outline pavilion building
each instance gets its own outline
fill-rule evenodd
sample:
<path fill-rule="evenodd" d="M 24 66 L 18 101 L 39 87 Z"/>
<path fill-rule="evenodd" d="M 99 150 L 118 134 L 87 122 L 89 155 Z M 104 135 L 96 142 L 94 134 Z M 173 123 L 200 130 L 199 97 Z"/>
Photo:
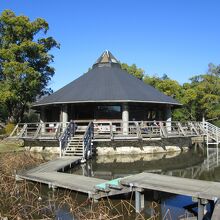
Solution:
<path fill-rule="evenodd" d="M 126 131 L 126 122 L 131 121 L 151 121 L 156 120 L 171 122 L 171 110 L 182 105 L 174 99 L 162 93 L 156 89 L 133 76 L 121 68 L 120 64 L 116 58 L 109 51 L 105 51 L 97 60 L 89 71 L 52 94 L 40 100 L 33 105 L 33 108 L 40 112 L 41 121 L 46 122 L 67 122 L 71 120 L 122 120 L 124 123 Z"/>

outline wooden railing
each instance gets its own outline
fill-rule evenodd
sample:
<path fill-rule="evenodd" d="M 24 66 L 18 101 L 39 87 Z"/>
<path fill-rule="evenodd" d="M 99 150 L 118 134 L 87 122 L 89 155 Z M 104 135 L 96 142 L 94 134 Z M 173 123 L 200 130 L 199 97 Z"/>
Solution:
<path fill-rule="evenodd" d="M 207 145 L 212 144 L 217 144 L 217 146 L 220 142 L 220 128 L 210 123 L 205 121 L 206 122 L 202 122 L 203 127 L 206 133 L 206 137 Z M 211 138 L 212 142 L 209 142 Z"/>
<path fill-rule="evenodd" d="M 200 136 L 208 134 L 214 137 L 218 138 L 218 142 L 220 139 L 220 135 L 213 136 L 216 130 L 210 123 L 194 122 L 185 122 L 173 121 L 169 122 L 165 121 L 132 121 L 124 122 L 121 120 L 94 120 L 92 124 L 90 124 L 94 129 L 94 140 L 100 140 L 135 139 L 139 139 L 159 137 L 167 138 L 177 136 Z M 62 136 L 63 136 L 69 124 L 70 123 L 54 122 L 39 123 L 21 123 L 17 125 L 9 137 L 13 138 L 34 139 L 45 139 L 58 140 Z M 85 120 L 75 121 L 78 126 L 78 130 L 83 129 L 81 130 L 85 130 L 90 122 Z"/>
<path fill-rule="evenodd" d="M 69 123 L 53 122 L 48 122 L 42 123 L 44 122 L 39 122 L 37 123 L 21 123 L 17 124 L 12 132 L 9 137 L 11 138 L 15 138 L 34 139 L 58 139 L 60 135 L 61 135 L 68 124 Z"/>
<path fill-rule="evenodd" d="M 62 134 L 59 138 L 60 153 L 60 157 L 63 156 L 63 153 L 68 144 L 68 142 L 69 138 L 74 136 L 75 132 L 75 123 L 72 121 L 71 120 L 65 129 Z"/>
<path fill-rule="evenodd" d="M 82 161 L 87 161 L 85 160 L 91 158 L 93 152 L 92 151 L 92 141 L 94 134 L 94 127 L 93 122 L 89 122 L 89 124 L 83 136 L 83 156 Z"/>
<path fill-rule="evenodd" d="M 162 137 L 185 136 L 195 136 L 204 135 L 204 129 L 201 127 L 199 122 L 185 122 L 173 121 L 169 122 L 165 121 L 131 121 L 127 122 L 119 121 L 109 121 L 94 121 L 94 133 L 95 139 L 111 139 L 111 140 L 126 136 L 128 137 L 140 139 L 145 138 Z"/>

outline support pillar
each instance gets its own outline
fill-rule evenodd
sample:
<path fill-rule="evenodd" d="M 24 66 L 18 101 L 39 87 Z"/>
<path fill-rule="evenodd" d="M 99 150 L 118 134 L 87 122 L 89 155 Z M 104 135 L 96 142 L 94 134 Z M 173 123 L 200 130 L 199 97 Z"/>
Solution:
<path fill-rule="evenodd" d="M 192 197 L 192 201 L 195 202 L 199 203 L 198 204 L 198 210 L 197 219 L 199 220 L 203 220 L 205 214 L 205 210 L 207 203 L 208 205 L 208 200 L 206 199 L 204 199 Z"/>
<path fill-rule="evenodd" d="M 165 119 L 166 121 L 166 128 L 168 133 L 172 132 L 171 131 L 171 124 L 172 120 L 171 107 L 169 106 L 167 106 Z"/>
<path fill-rule="evenodd" d="M 66 126 L 67 121 L 68 123 L 68 110 L 67 112 L 68 108 L 66 103 L 65 106 L 64 104 L 61 108 L 61 121 L 63 124 L 63 128 L 67 127 Z"/>
<path fill-rule="evenodd" d="M 159 199 L 159 192 L 157 191 L 153 191 L 153 199 L 156 203 Z"/>
<path fill-rule="evenodd" d="M 205 208 L 205 206 L 206 205 L 202 204 L 202 200 L 200 199 L 198 199 L 198 220 L 203 220 Z"/>
<path fill-rule="evenodd" d="M 45 129 L 46 115 L 46 111 L 44 107 L 41 107 L 40 112 L 40 117 L 41 129 L 41 133 L 45 133 Z"/>
<path fill-rule="evenodd" d="M 122 121 L 123 135 L 128 135 L 129 133 L 129 116 L 128 105 L 127 103 L 123 103 L 122 106 Z"/>
<path fill-rule="evenodd" d="M 135 191 L 135 209 L 136 213 L 140 213 L 144 208 L 144 193 L 139 191 Z"/>

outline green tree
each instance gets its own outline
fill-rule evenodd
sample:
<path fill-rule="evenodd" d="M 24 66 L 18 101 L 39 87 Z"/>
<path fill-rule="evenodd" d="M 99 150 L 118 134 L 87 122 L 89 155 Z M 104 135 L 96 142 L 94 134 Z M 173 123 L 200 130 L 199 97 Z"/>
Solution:
<path fill-rule="evenodd" d="M 161 81 L 161 78 L 155 75 L 154 76 L 146 75 L 143 77 L 143 80 L 145 83 L 150 85 L 156 88 L 158 83 Z"/>
<path fill-rule="evenodd" d="M 124 71 L 125 70 L 130 74 L 141 80 L 143 79 L 144 75 L 144 70 L 140 68 L 137 68 L 137 66 L 135 64 L 129 65 L 125 63 L 121 63 L 121 67 Z"/>
<path fill-rule="evenodd" d="M 220 110 L 219 106 L 220 100 L 220 66 L 216 66 L 213 64 L 209 64 L 209 67 L 207 73 L 195 76 L 190 79 L 191 81 L 191 88 L 195 90 L 196 94 L 196 104 L 195 102 L 196 118 L 197 120 L 201 120 L 203 116 L 208 119 L 219 119 L 220 117 Z"/>
<path fill-rule="evenodd" d="M 171 80 L 165 73 L 161 78 L 157 76 L 153 76 L 151 77 L 147 75 L 146 76 L 145 75 L 143 79 L 145 83 L 150 85 L 154 87 L 165 94 L 172 97 L 177 99 L 178 100 L 180 96 L 181 89 L 181 85 L 176 81 L 175 80 Z"/>
<path fill-rule="evenodd" d="M 150 85 L 154 87 L 165 94 L 172 97 L 178 101 L 182 104 L 182 100 L 183 90 L 181 85 L 176 81 L 169 78 L 167 74 L 163 74 L 162 78 L 155 75 L 153 76 L 145 75 L 143 80 L 144 80 L 145 83 Z M 189 114 L 186 114 L 187 109 L 181 107 L 179 108 L 174 110 L 173 113 L 173 120 L 180 120 L 180 121 L 189 119 L 188 118 Z"/>
<path fill-rule="evenodd" d="M 28 17 L 22 15 L 17 17 L 11 10 L 4 10 L 0 17 L 0 102 L 4 104 L 7 108 L 9 120 L 12 120 L 16 122 L 21 121 L 25 111 L 28 107 L 28 103 L 35 101 L 36 97 L 50 93 L 51 89 L 47 87 L 48 83 L 54 74 L 54 68 L 49 65 L 53 62 L 53 55 L 49 54 L 49 51 L 53 48 L 59 48 L 59 44 L 51 37 L 44 37 L 49 29 L 49 25 L 44 19 L 38 18 L 32 22 Z"/>

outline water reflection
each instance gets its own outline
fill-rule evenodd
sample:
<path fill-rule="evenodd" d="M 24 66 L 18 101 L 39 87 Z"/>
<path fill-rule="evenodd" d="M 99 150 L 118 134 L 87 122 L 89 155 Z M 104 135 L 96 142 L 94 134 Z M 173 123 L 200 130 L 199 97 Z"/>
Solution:
<path fill-rule="evenodd" d="M 217 148 L 207 148 L 207 151 L 200 148 L 194 148 L 186 152 L 180 152 L 156 154 L 134 155 L 120 155 L 98 156 L 92 160 L 89 161 L 85 164 L 83 164 L 78 167 L 68 172 L 82 175 L 110 180 L 111 179 L 128 176 L 128 175 L 135 174 L 142 172 L 149 172 L 161 174 L 181 177 L 195 179 L 200 179 L 214 181 L 220 181 L 219 152 Z"/>
<path fill-rule="evenodd" d="M 88 162 L 80 165 L 69 171 L 71 173 L 105 179 L 112 179 L 142 172 L 151 172 L 188 178 L 199 179 L 214 181 L 220 181 L 219 153 L 217 148 L 211 148 L 206 149 L 197 146 L 186 152 L 181 152 L 162 154 L 131 155 L 99 156 Z M 183 207 L 192 205 L 192 199 L 188 196 L 164 194 L 160 196 L 160 201 L 158 204 L 157 211 L 161 216 L 165 216 L 168 210 L 171 213 L 172 219 L 179 219 L 180 216 L 193 216 L 193 214 L 186 211 Z M 144 215 L 148 217 L 152 216 L 152 202 L 154 198 L 153 192 L 146 192 L 147 194 L 145 204 Z M 57 208 L 56 215 L 57 213 L 58 218 L 68 220 L 74 217 L 68 213 L 68 209 L 66 210 Z M 77 200 L 79 202 L 87 199 L 82 195 L 78 195 Z M 112 200 L 113 204 L 118 203 L 116 198 Z M 125 219 L 134 219 L 133 215 Z"/>

